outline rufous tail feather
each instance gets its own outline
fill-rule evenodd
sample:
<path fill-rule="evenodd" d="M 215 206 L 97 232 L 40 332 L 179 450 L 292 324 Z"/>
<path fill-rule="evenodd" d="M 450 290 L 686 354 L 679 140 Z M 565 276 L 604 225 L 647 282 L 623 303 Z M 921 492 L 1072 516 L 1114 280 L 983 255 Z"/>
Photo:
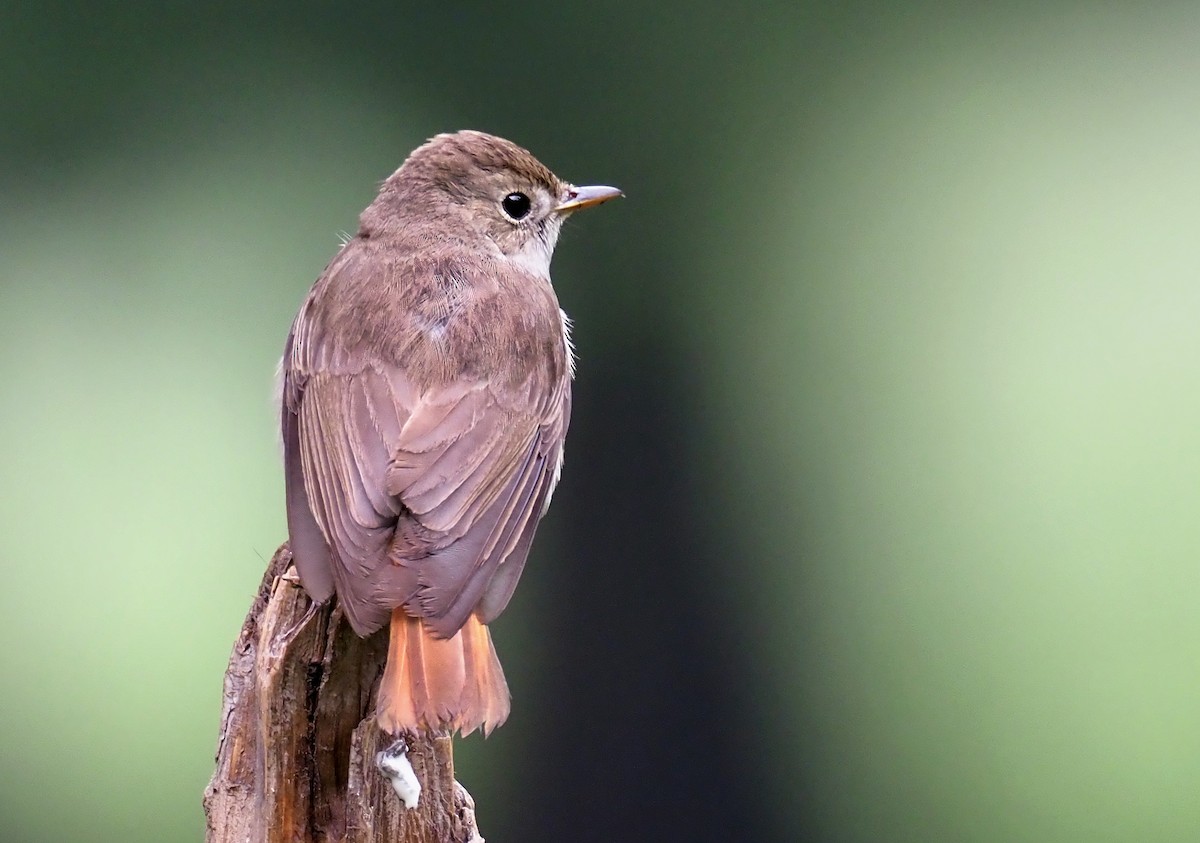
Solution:
<path fill-rule="evenodd" d="M 435 639 L 418 618 L 410 617 L 401 607 L 392 611 L 387 662 L 377 697 L 376 716 L 379 727 L 388 733 L 458 731 L 464 736 L 481 727 L 485 735 L 505 720 L 510 712 L 510 698 L 506 681 L 487 627 L 473 614 L 452 638 Z"/>

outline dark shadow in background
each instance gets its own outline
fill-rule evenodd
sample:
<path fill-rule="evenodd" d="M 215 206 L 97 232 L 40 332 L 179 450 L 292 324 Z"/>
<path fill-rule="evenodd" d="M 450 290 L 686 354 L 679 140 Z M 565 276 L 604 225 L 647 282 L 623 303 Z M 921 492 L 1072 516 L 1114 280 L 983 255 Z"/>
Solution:
<path fill-rule="evenodd" d="M 694 491 L 687 486 L 685 439 L 678 433 L 693 408 L 677 400 L 671 351 L 650 341 L 610 356 L 603 371 L 590 371 L 576 423 L 570 469 L 585 478 L 556 502 L 573 561 L 538 574 L 548 580 L 556 615 L 545 623 L 566 633 L 553 644 L 552 663 L 562 665 L 551 686 L 561 702 L 535 736 L 533 792 L 545 795 L 546 815 L 509 839 L 544 833 L 544 839 L 621 840 L 763 840 L 768 834 L 762 805 L 753 802 L 751 773 L 735 751 L 732 727 L 741 715 L 731 691 L 742 678 L 744 667 L 723 658 L 719 626 L 729 619 L 704 615 L 703 570 L 715 560 L 705 558 L 695 528 Z"/>

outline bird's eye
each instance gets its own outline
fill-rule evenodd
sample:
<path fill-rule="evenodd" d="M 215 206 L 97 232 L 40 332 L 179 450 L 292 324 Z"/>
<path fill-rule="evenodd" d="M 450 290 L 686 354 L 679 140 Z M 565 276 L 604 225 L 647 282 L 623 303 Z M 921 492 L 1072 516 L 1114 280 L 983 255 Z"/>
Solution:
<path fill-rule="evenodd" d="M 528 215 L 531 209 L 531 200 L 526 194 L 518 192 L 514 192 L 507 195 L 502 201 L 502 208 L 507 215 L 514 220 L 520 220 Z"/>

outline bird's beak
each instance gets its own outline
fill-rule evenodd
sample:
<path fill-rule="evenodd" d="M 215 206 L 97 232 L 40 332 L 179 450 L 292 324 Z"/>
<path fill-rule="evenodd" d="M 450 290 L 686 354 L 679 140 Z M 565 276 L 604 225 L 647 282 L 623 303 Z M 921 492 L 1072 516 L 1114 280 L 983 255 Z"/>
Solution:
<path fill-rule="evenodd" d="M 614 187 L 598 185 L 599 186 L 569 187 L 564 199 L 554 210 L 559 213 L 570 212 L 600 204 L 609 200 L 623 195 L 621 190 Z"/>

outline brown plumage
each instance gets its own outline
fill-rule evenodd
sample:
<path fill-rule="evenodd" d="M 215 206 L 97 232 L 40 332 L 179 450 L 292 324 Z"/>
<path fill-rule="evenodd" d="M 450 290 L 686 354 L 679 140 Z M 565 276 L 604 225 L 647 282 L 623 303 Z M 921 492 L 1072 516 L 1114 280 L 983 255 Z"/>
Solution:
<path fill-rule="evenodd" d="M 388 732 L 490 729 L 509 714 L 508 690 L 486 626 L 505 608 L 521 573 L 537 526 L 558 478 L 570 412 L 571 355 L 566 321 L 549 280 L 549 261 L 562 219 L 571 212 L 620 194 L 613 188 L 576 188 L 562 181 L 521 147 L 481 132 L 438 136 L 412 153 L 361 216 L 359 232 L 341 249 L 311 290 L 292 327 L 285 350 L 282 418 L 288 521 L 292 550 L 303 585 L 318 602 L 336 593 L 355 632 L 365 636 L 391 621 L 388 661 L 377 700 L 377 720 Z"/>

